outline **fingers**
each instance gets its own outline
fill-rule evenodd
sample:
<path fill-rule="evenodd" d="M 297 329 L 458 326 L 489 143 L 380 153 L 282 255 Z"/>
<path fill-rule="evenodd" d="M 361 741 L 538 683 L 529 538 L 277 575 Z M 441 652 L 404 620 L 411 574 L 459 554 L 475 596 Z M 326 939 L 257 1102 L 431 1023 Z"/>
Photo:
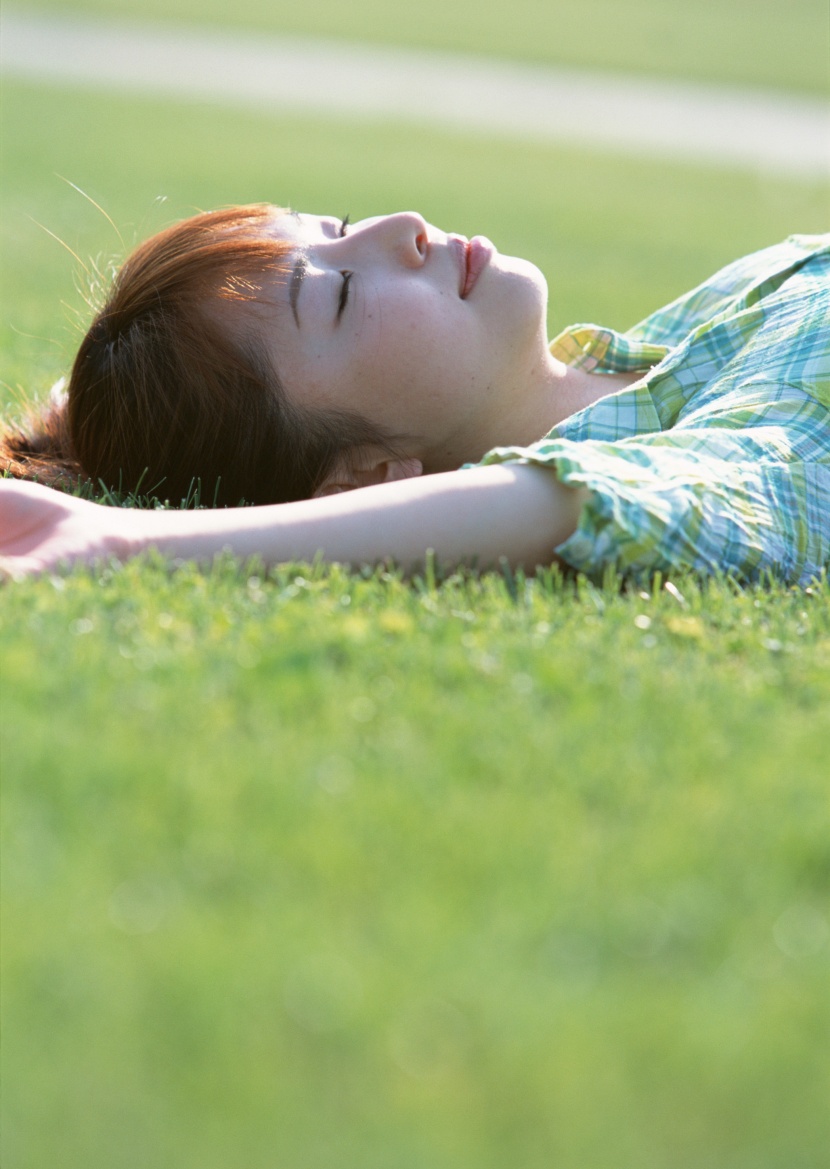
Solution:
<path fill-rule="evenodd" d="M 0 584 L 19 582 L 28 578 L 40 575 L 45 571 L 45 566 L 32 557 L 12 557 L 0 556 Z"/>

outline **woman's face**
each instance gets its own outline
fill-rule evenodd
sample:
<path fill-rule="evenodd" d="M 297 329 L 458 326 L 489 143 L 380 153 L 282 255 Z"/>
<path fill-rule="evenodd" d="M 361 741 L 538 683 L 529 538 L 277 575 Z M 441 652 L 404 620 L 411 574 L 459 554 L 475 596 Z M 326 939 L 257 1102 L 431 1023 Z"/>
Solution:
<path fill-rule="evenodd" d="M 450 469 L 480 455 L 500 440 L 499 431 L 531 379 L 538 378 L 548 359 L 546 335 L 546 284 L 539 270 L 527 261 L 501 256 L 487 240 L 443 233 L 412 211 L 344 224 L 335 218 L 275 212 L 273 234 L 292 245 L 288 274 L 272 290 L 281 311 L 267 316 L 267 340 L 289 400 L 311 409 L 346 409 L 357 412 L 389 433 L 407 436 L 407 453 L 421 459 L 427 472 Z"/>

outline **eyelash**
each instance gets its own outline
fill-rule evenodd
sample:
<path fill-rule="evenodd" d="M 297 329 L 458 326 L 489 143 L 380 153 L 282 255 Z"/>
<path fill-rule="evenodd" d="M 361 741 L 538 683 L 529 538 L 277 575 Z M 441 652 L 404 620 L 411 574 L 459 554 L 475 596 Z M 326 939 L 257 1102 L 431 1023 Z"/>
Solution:
<path fill-rule="evenodd" d="M 341 275 L 343 279 L 338 305 L 337 314 L 337 319 L 339 320 L 347 305 L 349 296 L 349 286 L 353 273 L 349 271 L 341 271 Z M 341 221 L 338 233 L 338 237 L 344 237 L 347 233 L 347 228 L 349 224 L 349 214 L 346 214 Z"/>
<path fill-rule="evenodd" d="M 343 282 L 340 294 L 337 311 L 337 320 L 341 318 L 342 314 L 346 307 L 349 296 L 349 285 L 353 275 L 351 271 L 342 270 L 340 274 L 343 278 Z"/>

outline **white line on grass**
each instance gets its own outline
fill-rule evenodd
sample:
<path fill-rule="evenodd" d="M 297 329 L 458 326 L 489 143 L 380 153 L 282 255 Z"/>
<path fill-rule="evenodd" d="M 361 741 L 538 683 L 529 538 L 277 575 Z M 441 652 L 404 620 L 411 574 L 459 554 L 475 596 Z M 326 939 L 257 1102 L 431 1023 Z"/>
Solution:
<path fill-rule="evenodd" d="M 6 76 L 247 106 L 262 110 L 302 112 L 424 124 L 530 140 L 567 143 L 637 156 L 700 161 L 807 177 L 830 176 L 830 103 L 815 99 L 731 88 L 666 82 L 572 69 L 528 66 L 476 57 L 220 31 L 3 11 L 0 63 Z"/>

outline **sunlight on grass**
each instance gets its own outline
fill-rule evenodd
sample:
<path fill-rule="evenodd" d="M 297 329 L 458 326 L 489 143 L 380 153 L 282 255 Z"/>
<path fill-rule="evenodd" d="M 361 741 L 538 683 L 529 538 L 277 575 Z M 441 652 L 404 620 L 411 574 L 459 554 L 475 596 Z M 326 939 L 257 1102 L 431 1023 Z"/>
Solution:
<path fill-rule="evenodd" d="M 142 1154 L 124 1164 L 362 1166 L 537 1166 L 734 1164 L 732 1150 L 764 1167 L 814 1159 L 823 1146 L 828 964 L 826 746 L 830 732 L 830 595 L 826 583 L 806 592 L 677 581 L 673 592 L 564 585 L 555 573 L 536 581 L 452 577 L 437 588 L 380 572 L 355 576 L 301 565 L 269 575 L 225 561 L 208 574 L 149 563 L 6 588 L 0 632 L 5 674 L 4 992 L 7 996 L 5 1134 L 11 1164 L 110 1165 L 130 1132 Z"/>

